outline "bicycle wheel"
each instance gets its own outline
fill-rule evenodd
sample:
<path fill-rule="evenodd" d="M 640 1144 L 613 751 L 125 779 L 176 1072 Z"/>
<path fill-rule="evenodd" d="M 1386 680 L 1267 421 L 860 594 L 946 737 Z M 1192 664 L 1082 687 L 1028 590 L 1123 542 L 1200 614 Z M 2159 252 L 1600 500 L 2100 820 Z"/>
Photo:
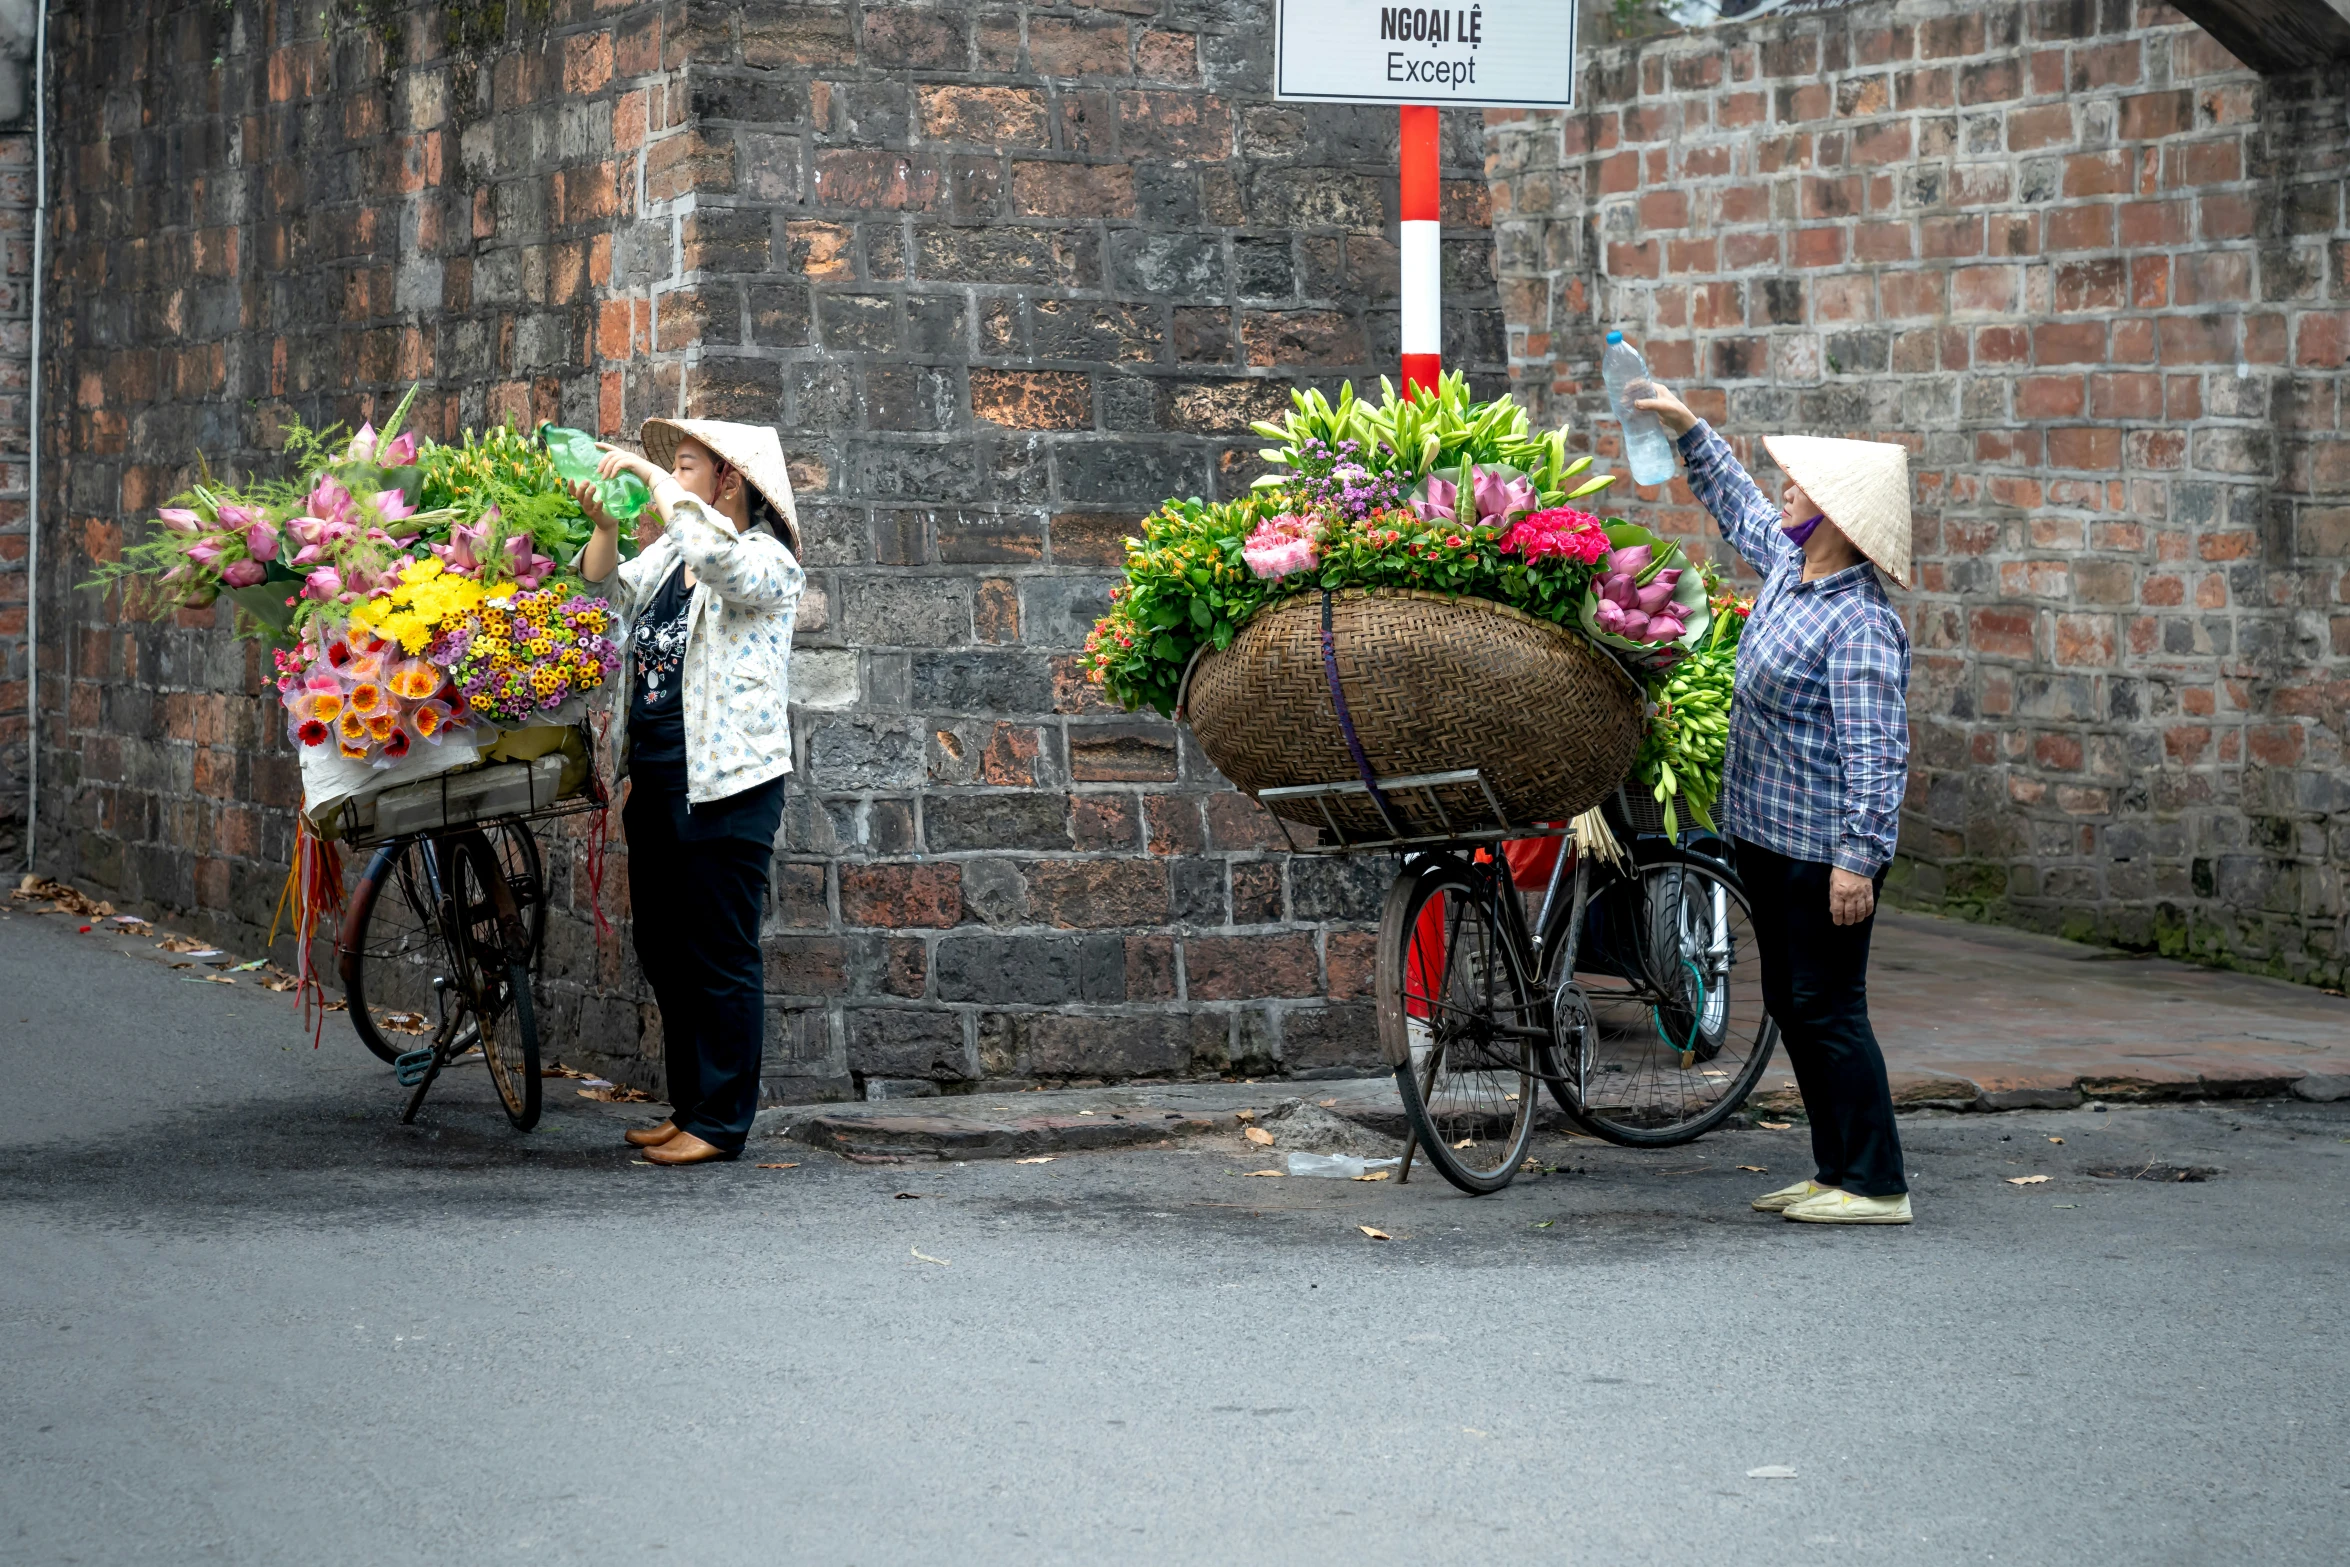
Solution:
<path fill-rule="evenodd" d="M 435 909 L 435 880 L 424 863 L 432 845 L 424 838 L 400 838 L 379 847 L 353 889 L 337 934 L 337 964 L 355 1032 L 370 1051 L 387 1063 L 425 1040 L 395 1031 L 386 1033 L 376 1013 L 382 1010 L 408 1011 L 437 1023 L 435 981 L 450 978 Z M 542 945 L 546 918 L 545 887 L 538 847 L 525 822 L 496 822 L 481 830 L 496 856 L 527 933 L 533 962 Z"/>
<path fill-rule="evenodd" d="M 1468 1194 L 1488 1194 L 1509 1184 L 1523 1160 L 1533 1127 L 1536 1086 L 1534 1063 L 1548 1032 L 1512 926 L 1504 922 L 1497 901 L 1507 886 L 1490 871 L 1440 855 L 1406 867 L 1391 886 L 1383 914 L 1378 971 L 1380 1029 L 1407 1116 L 1430 1163 L 1451 1183 Z"/>
<path fill-rule="evenodd" d="M 454 971 L 450 981 L 459 1003 L 471 1013 L 480 1049 L 509 1120 L 519 1130 L 531 1130 L 541 1114 L 542 1092 L 537 1032 L 530 990 L 530 945 L 524 909 L 514 901 L 497 845 L 484 833 L 475 830 L 447 841 L 444 918 Z"/>
<path fill-rule="evenodd" d="M 1747 901 L 1735 878 L 1706 856 L 1663 848 L 1592 900 L 1582 925 L 1569 931 L 1552 998 L 1553 1038 L 1543 1054 L 1543 1070 L 1569 1116 L 1601 1137 L 1623 1145 L 1658 1147 L 1685 1143 L 1720 1125 L 1743 1104 L 1769 1063 L 1777 1032 L 1762 1003 L 1759 950 Z"/>
<path fill-rule="evenodd" d="M 407 1011 L 431 1019 L 435 1006 L 433 982 L 447 966 L 439 957 L 441 938 L 433 909 L 432 882 L 422 861 L 429 848 L 419 839 L 396 839 L 378 849 L 355 886 L 338 929 L 337 966 L 354 1029 L 364 1046 L 387 1064 L 424 1041 L 383 1032 L 376 1015 L 378 1009 Z"/>

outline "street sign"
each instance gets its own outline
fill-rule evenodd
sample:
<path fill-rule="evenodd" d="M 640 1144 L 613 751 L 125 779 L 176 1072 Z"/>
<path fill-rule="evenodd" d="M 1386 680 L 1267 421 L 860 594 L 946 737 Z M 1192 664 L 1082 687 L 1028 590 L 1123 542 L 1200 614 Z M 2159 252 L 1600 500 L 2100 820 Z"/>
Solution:
<path fill-rule="evenodd" d="M 1278 0 L 1276 24 L 1276 94 L 1280 100 L 1430 104 L 1442 107 L 1572 107 L 1578 0 L 1490 0 L 1468 5 L 1393 5 L 1371 0 Z"/>

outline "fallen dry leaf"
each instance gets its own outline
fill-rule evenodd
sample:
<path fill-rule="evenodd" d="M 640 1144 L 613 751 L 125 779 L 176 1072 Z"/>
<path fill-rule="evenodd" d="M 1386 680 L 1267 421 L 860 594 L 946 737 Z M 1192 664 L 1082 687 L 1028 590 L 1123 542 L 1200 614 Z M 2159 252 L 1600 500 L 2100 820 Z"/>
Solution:
<path fill-rule="evenodd" d="M 1271 1177 L 1278 1178 L 1286 1176 L 1287 1171 L 1276 1169 L 1262 1169 L 1245 1173 L 1250 1177 Z"/>
<path fill-rule="evenodd" d="M 111 904 L 91 898 L 66 883 L 28 873 L 21 880 L 12 896 L 14 900 L 29 903 L 48 899 L 52 905 L 50 909 L 36 912 L 67 912 L 89 919 L 112 917 L 115 912 Z"/>
<path fill-rule="evenodd" d="M 562 1078 L 588 1080 L 599 1082 L 603 1081 L 590 1074 L 571 1067 L 559 1061 L 543 1064 L 541 1070 L 541 1078 Z"/>
<path fill-rule="evenodd" d="M 1757 1123 L 1761 1129 L 1771 1130 L 1775 1131 L 1792 1129 L 1792 1123 L 1782 1122 L 1762 1121 Z"/>
<path fill-rule="evenodd" d="M 1372 1226 L 1363 1225 L 1357 1227 L 1366 1237 L 1378 1241 L 1384 1241 L 1392 1239 L 1389 1234 Z"/>
<path fill-rule="evenodd" d="M 428 1031 L 427 1019 L 420 1013 L 404 1011 L 387 1011 L 379 1014 L 377 1019 L 379 1027 L 404 1034 L 421 1035 Z"/>
<path fill-rule="evenodd" d="M 237 982 L 231 977 L 215 974 L 202 976 L 200 981 L 219 984 L 233 985 Z"/>
<path fill-rule="evenodd" d="M 155 944 L 158 949 L 177 954 L 195 953 L 210 950 L 208 944 L 182 935 L 171 934 Z"/>
<path fill-rule="evenodd" d="M 1244 1136 L 1250 1143 L 1262 1146 L 1271 1146 L 1275 1141 L 1274 1135 L 1258 1127 L 1251 1126 L 1244 1129 Z"/>
<path fill-rule="evenodd" d="M 894 1194 L 895 1200 L 921 1200 L 923 1194 L 914 1193 L 905 1191 L 900 1191 Z"/>
<path fill-rule="evenodd" d="M 1476 1139 L 1472 1136 L 1463 1139 L 1450 1146 L 1456 1151 L 1469 1148 L 1475 1145 Z"/>
<path fill-rule="evenodd" d="M 2045 1183 L 2051 1180 L 2050 1176 L 2043 1174 L 2031 1175 L 2007 1178 L 2007 1184 L 2022 1186 Z"/>
<path fill-rule="evenodd" d="M 347 1011 L 347 1002 L 339 999 L 322 1001 L 321 1010 L 328 1013 L 339 1013 Z"/>
<path fill-rule="evenodd" d="M 1339 1101 L 1335 1098 L 1328 1098 L 1317 1101 L 1320 1106 L 1326 1108 L 1334 1107 Z"/>
<path fill-rule="evenodd" d="M 1384 1181 L 1390 1178 L 1391 1172 L 1384 1170 L 1378 1170 L 1350 1178 L 1358 1182 L 1375 1182 Z"/>
<path fill-rule="evenodd" d="M 1054 1162 L 1055 1156 L 1036 1156 L 1034 1157 L 1015 1159 L 1013 1163 L 1019 1165 L 1039 1165 Z"/>
<path fill-rule="evenodd" d="M 796 1168 L 800 1165 L 794 1161 L 785 1163 L 761 1163 L 754 1167 L 761 1169 L 773 1169 L 778 1170 Z"/>
<path fill-rule="evenodd" d="M 596 1088 L 584 1088 L 577 1091 L 580 1097 L 603 1103 L 631 1103 L 650 1102 L 649 1094 L 635 1088 L 609 1085 Z"/>
<path fill-rule="evenodd" d="M 1243 1109 L 1234 1112 L 1234 1119 L 1246 1123 L 1254 1120 L 1256 1115 L 1255 1111 L 1248 1109 Z"/>
<path fill-rule="evenodd" d="M 1554 1219 L 1536 1222 L 1532 1227 L 1538 1229 L 1548 1229 L 1555 1223 Z"/>
<path fill-rule="evenodd" d="M 1755 1165 L 1739 1165 L 1739 1170 L 1751 1173 L 1768 1173 L 1767 1167 Z"/>
<path fill-rule="evenodd" d="M 2049 1136 L 2048 1140 L 2051 1144 L 2060 1145 L 2064 1145 L 2065 1139 L 2060 1136 Z"/>
<path fill-rule="evenodd" d="M 941 1259 L 922 1253 L 918 1250 L 910 1247 L 910 1253 L 912 1257 L 920 1261 L 946 1267 L 952 1264 L 945 1259 Z"/>

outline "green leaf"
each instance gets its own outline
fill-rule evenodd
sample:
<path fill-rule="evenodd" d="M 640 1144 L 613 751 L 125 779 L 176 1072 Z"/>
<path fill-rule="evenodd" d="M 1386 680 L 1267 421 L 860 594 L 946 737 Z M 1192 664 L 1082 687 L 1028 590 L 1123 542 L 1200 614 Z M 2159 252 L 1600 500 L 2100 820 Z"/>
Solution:
<path fill-rule="evenodd" d="M 1194 624 L 1204 628 L 1213 623 L 1214 617 L 1206 600 L 1194 597 L 1190 606 L 1190 617 Z"/>

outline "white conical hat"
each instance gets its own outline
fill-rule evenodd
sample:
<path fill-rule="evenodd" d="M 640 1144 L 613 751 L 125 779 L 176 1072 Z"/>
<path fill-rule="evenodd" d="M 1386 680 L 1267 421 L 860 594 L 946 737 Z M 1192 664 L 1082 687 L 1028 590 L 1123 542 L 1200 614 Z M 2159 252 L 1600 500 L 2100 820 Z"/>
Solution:
<path fill-rule="evenodd" d="M 646 421 L 639 436 L 647 458 L 664 469 L 672 467 L 680 440 L 691 438 L 735 469 L 776 508 L 786 527 L 786 545 L 796 554 L 801 552 L 796 507 L 779 436 L 772 427 L 714 420 L 653 418 Z"/>
<path fill-rule="evenodd" d="M 1906 448 L 1893 443 L 1795 435 L 1764 436 L 1764 445 L 1776 463 L 1867 558 L 1905 588 L 1911 587 L 1912 520 Z"/>

